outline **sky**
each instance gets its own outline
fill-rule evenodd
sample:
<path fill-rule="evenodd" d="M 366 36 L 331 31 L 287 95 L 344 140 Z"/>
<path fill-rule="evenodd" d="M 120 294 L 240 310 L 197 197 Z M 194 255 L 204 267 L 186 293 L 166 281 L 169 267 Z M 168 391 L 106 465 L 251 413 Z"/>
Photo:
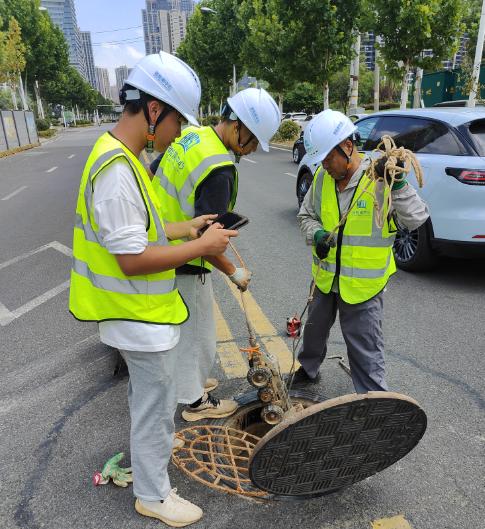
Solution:
<path fill-rule="evenodd" d="M 75 0 L 77 20 L 77 24 L 82 31 L 90 31 L 92 40 L 95 66 L 108 68 L 109 72 L 111 85 L 116 84 L 114 70 L 117 66 L 126 65 L 131 68 L 141 58 L 145 55 L 141 11 L 145 6 L 145 0 Z"/>

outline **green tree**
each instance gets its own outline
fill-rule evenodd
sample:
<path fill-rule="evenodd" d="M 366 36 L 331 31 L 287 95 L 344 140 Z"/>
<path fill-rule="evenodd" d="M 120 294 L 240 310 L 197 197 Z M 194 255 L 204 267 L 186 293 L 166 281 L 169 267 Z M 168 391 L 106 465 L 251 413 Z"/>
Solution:
<path fill-rule="evenodd" d="M 0 35 L 0 45 L 1 49 L 0 58 L 0 83 L 5 83 L 11 88 L 14 107 L 16 108 L 16 101 L 15 92 L 18 86 L 20 73 L 24 70 L 26 62 L 24 57 L 25 51 L 25 46 L 22 40 L 20 26 L 15 18 L 11 17 L 9 21 L 8 30 Z"/>
<path fill-rule="evenodd" d="M 289 0 L 244 0 L 241 5 L 239 14 L 247 20 L 249 32 L 243 51 L 246 57 L 247 68 L 252 71 L 257 64 L 257 76 L 268 81 L 273 91 L 288 89 L 298 80 L 304 80 L 323 88 L 324 98 L 324 107 L 328 107 L 328 83 L 331 76 L 349 62 L 352 55 L 352 27 L 359 16 L 360 0 L 303 0 L 296 2 Z"/>
<path fill-rule="evenodd" d="M 4 21 L 14 16 L 20 25 L 22 32 L 22 38 L 26 48 L 25 53 L 26 64 L 25 73 L 27 84 L 31 89 L 36 79 L 41 85 L 45 81 L 56 79 L 60 72 L 65 72 L 69 64 L 68 47 L 61 30 L 53 24 L 47 12 L 39 10 L 41 0 L 4 0 L 0 5 L 0 16 Z"/>
<path fill-rule="evenodd" d="M 191 65 L 198 74 L 201 80 L 203 92 L 203 104 L 207 105 L 219 101 L 221 97 L 226 97 L 232 80 L 233 70 L 233 64 L 238 72 L 242 72 L 242 62 L 240 56 L 240 49 L 245 36 L 244 27 L 240 27 L 237 22 L 237 15 L 239 2 L 235 0 L 207 0 L 197 6 L 188 23 L 186 37 L 177 50 L 177 55 Z M 202 12 L 200 7 L 210 8 L 213 12 Z"/>
<path fill-rule="evenodd" d="M 321 111 L 323 107 L 323 95 L 321 90 L 316 86 L 304 81 L 305 82 L 298 83 L 290 90 L 284 94 L 284 111 L 303 111 L 309 113 L 316 113 Z"/>
<path fill-rule="evenodd" d="M 458 38 L 461 34 L 463 29 L 460 23 L 462 16 L 462 0 L 374 0 L 375 16 L 375 32 L 381 36 L 383 43 L 381 50 L 382 56 L 385 62 L 387 73 L 402 79 L 401 108 L 405 108 L 408 96 L 408 85 L 407 80 L 409 72 L 414 68 L 420 68 L 427 69 L 439 67 L 442 60 L 453 54 L 457 48 Z M 423 56 L 424 49 L 433 51 L 432 56 Z"/>
<path fill-rule="evenodd" d="M 286 24 L 288 18 L 285 12 L 285 3 L 280 0 L 242 0 L 238 13 L 240 25 L 247 23 L 248 31 L 242 46 L 242 53 L 247 71 L 251 75 L 268 82 L 270 90 L 276 94 L 279 100 L 280 109 L 282 109 L 283 99 L 283 93 L 291 88 L 296 83 L 292 70 L 297 51 L 291 46 L 294 46 L 293 23 Z"/>

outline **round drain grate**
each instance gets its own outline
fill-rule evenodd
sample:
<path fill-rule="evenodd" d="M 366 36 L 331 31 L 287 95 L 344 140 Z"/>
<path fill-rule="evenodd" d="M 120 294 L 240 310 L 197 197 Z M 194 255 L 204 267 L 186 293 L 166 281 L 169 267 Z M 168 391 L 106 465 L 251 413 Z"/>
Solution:
<path fill-rule="evenodd" d="M 184 440 L 184 446 L 173 453 L 172 458 L 174 464 L 188 475 L 210 487 L 229 493 L 262 498 L 267 497 L 267 493 L 251 484 L 248 474 L 248 464 L 250 455 L 261 438 L 246 432 L 223 426 L 209 426 L 204 425 L 188 428 L 177 432 L 177 437 Z"/>
<path fill-rule="evenodd" d="M 325 401 L 300 411 L 273 428 L 260 440 L 251 453 L 249 463 L 249 476 L 256 487 L 275 495 L 299 497 L 310 497 L 325 494 L 348 486 L 385 469 L 403 457 L 415 447 L 425 432 L 427 422 L 426 415 L 417 402 L 407 396 L 389 392 L 372 392 L 365 394 L 353 394 Z"/>

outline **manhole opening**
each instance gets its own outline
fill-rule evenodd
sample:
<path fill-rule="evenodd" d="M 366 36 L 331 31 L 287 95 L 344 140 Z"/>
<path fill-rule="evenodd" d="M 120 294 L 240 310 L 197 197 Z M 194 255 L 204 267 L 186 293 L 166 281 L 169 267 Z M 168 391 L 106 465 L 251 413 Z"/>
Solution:
<path fill-rule="evenodd" d="M 185 444 L 183 448 L 176 452 L 173 457 L 174 463 L 188 475 L 212 488 L 226 492 L 264 499 L 269 499 L 273 496 L 253 485 L 249 477 L 248 462 L 254 447 L 262 437 L 274 427 L 264 422 L 261 416 L 261 412 L 265 404 L 258 400 L 256 392 L 252 392 L 237 398 L 240 406 L 236 413 L 230 417 L 212 421 L 210 425 L 195 426 L 178 432 L 178 437 L 184 439 Z M 293 402 L 305 408 L 319 402 L 323 399 L 313 395 L 307 395 L 293 392 L 289 394 Z"/>

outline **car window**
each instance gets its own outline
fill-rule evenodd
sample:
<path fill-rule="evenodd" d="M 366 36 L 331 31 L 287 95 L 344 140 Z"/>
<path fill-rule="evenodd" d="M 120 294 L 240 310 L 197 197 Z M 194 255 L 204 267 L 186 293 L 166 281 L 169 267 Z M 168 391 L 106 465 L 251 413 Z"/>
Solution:
<path fill-rule="evenodd" d="M 374 128 L 378 118 L 375 117 L 373 118 L 364 119 L 355 124 L 356 125 L 361 138 L 358 147 L 360 149 L 366 150 L 366 143 L 371 133 Z"/>
<path fill-rule="evenodd" d="M 422 122 L 423 126 L 421 130 L 416 132 L 415 139 L 414 152 L 418 153 L 437 154 L 451 155 L 452 156 L 465 155 L 466 151 L 463 146 L 459 143 L 446 125 L 440 122 L 428 120 L 418 120 Z"/>
<path fill-rule="evenodd" d="M 480 156 L 485 156 L 485 120 L 477 120 L 467 124 L 468 132 L 471 138 L 473 143 L 476 147 L 478 151 Z"/>
<path fill-rule="evenodd" d="M 372 132 L 370 137 L 364 147 L 364 150 L 371 150 L 375 149 L 381 140 L 382 136 L 387 135 L 391 136 L 396 143 L 396 147 L 403 147 L 417 153 L 456 155 L 461 155 L 466 154 L 464 147 L 458 143 L 458 142 L 445 124 L 436 121 L 419 118 L 411 118 L 400 116 L 381 116 L 377 125 Z"/>

